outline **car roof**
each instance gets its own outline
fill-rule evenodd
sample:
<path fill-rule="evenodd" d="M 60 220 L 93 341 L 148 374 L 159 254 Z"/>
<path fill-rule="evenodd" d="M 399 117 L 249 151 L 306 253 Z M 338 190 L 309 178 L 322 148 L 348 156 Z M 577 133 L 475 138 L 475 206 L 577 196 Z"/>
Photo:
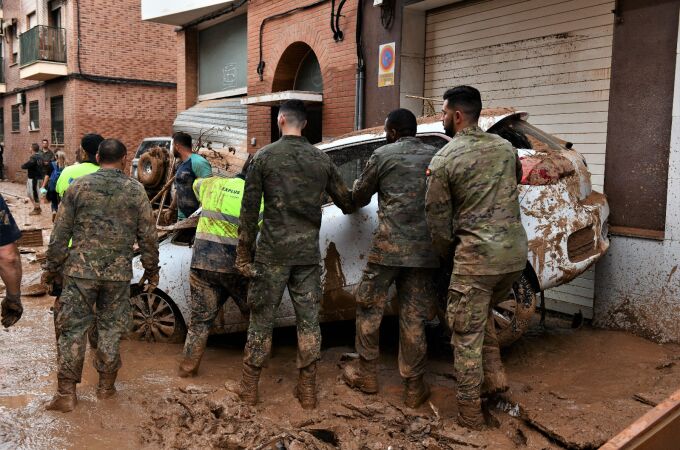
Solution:
<path fill-rule="evenodd" d="M 322 150 L 327 150 L 341 146 L 379 139 L 385 137 L 384 127 L 380 126 L 355 131 L 317 144 L 317 147 Z M 490 109 L 483 109 L 480 115 L 479 125 L 485 132 L 501 121 L 509 117 L 515 117 L 521 120 L 526 120 L 529 116 L 527 112 L 522 111 L 518 111 L 513 108 L 494 108 Z M 444 129 L 438 114 L 431 116 L 425 116 L 418 118 L 418 125 L 417 134 L 439 133 L 444 134 Z"/>

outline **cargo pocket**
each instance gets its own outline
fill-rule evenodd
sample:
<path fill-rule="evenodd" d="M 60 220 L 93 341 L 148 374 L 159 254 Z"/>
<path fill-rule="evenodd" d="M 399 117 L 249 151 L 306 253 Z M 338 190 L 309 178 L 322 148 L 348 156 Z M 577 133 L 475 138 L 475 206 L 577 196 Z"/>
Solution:
<path fill-rule="evenodd" d="M 466 333 L 469 329 L 472 314 L 468 306 L 469 300 L 469 293 L 473 287 L 458 283 L 452 283 L 449 287 L 448 296 L 446 317 L 449 328 L 452 332 L 462 334 Z"/>

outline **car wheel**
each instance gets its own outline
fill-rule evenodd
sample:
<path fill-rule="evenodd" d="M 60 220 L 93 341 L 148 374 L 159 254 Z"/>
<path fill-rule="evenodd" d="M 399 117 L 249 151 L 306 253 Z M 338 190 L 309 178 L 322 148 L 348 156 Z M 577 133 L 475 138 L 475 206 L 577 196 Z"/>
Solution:
<path fill-rule="evenodd" d="M 536 293 L 525 273 L 523 272 L 519 280 L 515 282 L 507 300 L 497 304 L 493 311 L 493 318 L 498 340 L 501 347 L 509 346 L 522 336 L 529 326 L 531 320 L 535 312 L 536 304 Z"/>
<path fill-rule="evenodd" d="M 133 323 L 130 335 L 131 339 L 150 342 L 173 343 L 183 343 L 186 333 L 186 327 L 179 309 L 169 297 L 158 289 L 150 293 L 145 292 L 138 287 L 133 287 L 131 295 L 132 319 Z"/>
<path fill-rule="evenodd" d="M 142 155 L 139 160 L 137 171 L 139 180 L 146 188 L 153 188 L 159 185 L 163 179 L 165 169 L 165 165 L 163 160 L 150 151 Z"/>

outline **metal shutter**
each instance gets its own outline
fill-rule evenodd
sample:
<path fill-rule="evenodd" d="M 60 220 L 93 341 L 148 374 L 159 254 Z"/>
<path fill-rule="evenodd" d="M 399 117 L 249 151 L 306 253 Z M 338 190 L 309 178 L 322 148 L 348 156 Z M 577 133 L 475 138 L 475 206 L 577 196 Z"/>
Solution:
<path fill-rule="evenodd" d="M 585 156 L 592 175 L 593 188 L 600 191 L 603 185 L 613 30 L 613 15 L 614 1 L 570 0 L 489 0 L 455 5 L 427 12 L 424 96 L 440 98 L 447 88 L 462 84 L 474 85 L 481 91 L 485 107 L 512 106 L 530 113 L 530 123 L 574 143 L 575 148 Z M 551 308 L 571 313 L 581 309 L 586 317 L 592 317 L 594 289 L 594 275 L 591 270 L 568 285 L 546 292 L 546 301 Z"/>

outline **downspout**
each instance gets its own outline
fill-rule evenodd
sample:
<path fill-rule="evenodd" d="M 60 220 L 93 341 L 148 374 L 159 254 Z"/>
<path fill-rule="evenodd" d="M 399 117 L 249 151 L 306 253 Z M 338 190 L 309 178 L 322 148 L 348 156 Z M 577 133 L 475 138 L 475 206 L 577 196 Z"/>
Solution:
<path fill-rule="evenodd" d="M 364 96 L 365 74 L 366 71 L 363 50 L 363 35 L 362 31 L 363 11 L 363 0 L 358 0 L 358 5 L 356 29 L 357 70 L 356 78 L 355 101 L 355 114 L 354 129 L 359 130 L 364 128 Z"/>

